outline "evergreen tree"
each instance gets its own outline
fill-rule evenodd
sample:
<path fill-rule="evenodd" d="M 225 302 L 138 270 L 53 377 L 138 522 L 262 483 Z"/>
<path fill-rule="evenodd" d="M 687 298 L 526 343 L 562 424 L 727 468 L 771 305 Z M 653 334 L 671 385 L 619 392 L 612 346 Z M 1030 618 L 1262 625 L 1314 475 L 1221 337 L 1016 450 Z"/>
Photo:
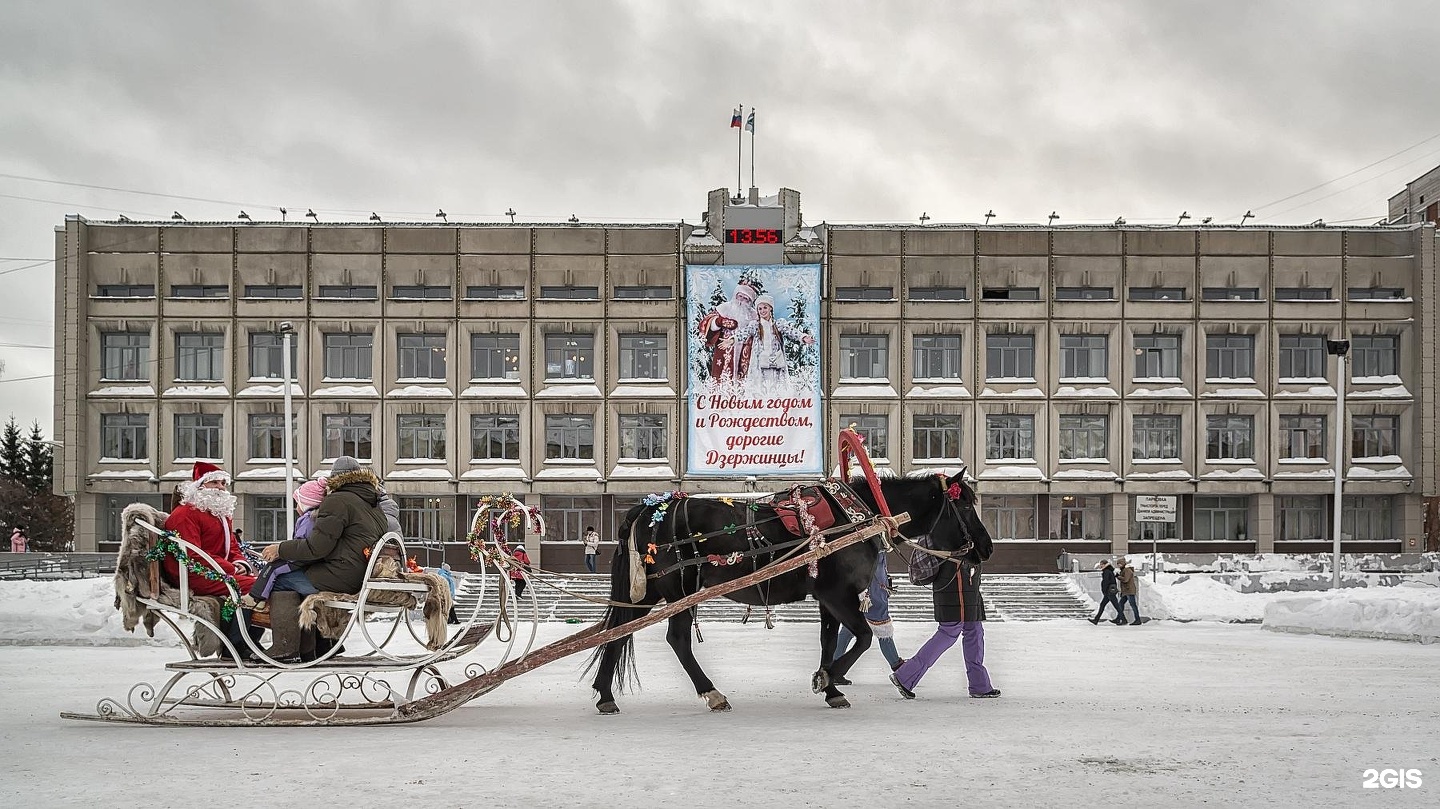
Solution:
<path fill-rule="evenodd" d="M 6 424 L 3 435 L 0 439 L 0 478 L 6 478 L 22 482 L 25 476 L 26 464 L 20 431 L 13 415 Z"/>
<path fill-rule="evenodd" d="M 53 482 L 53 451 L 51 446 L 46 443 L 38 421 L 33 423 L 25 444 L 25 471 L 21 480 L 33 493 L 51 492 Z"/>
<path fill-rule="evenodd" d="M 817 353 L 815 345 L 805 345 L 797 341 L 786 340 L 784 349 L 788 366 L 793 374 L 808 375 L 816 365 Z M 806 333 L 814 334 L 808 320 L 806 301 L 802 294 L 793 296 L 788 320 L 796 328 Z"/>

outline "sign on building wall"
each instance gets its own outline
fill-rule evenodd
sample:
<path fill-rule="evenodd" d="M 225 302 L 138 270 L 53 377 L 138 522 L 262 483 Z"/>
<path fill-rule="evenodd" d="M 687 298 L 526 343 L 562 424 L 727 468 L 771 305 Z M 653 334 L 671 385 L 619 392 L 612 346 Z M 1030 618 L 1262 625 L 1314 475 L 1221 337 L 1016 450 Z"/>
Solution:
<path fill-rule="evenodd" d="M 1156 522 L 1175 523 L 1177 518 L 1177 496 L 1137 495 L 1135 501 L 1135 519 L 1137 523 Z"/>
<path fill-rule="evenodd" d="M 824 460 L 818 315 L 820 311 L 820 264 L 808 265 L 687 265 L 688 474 L 703 476 L 800 476 L 821 474 Z"/>

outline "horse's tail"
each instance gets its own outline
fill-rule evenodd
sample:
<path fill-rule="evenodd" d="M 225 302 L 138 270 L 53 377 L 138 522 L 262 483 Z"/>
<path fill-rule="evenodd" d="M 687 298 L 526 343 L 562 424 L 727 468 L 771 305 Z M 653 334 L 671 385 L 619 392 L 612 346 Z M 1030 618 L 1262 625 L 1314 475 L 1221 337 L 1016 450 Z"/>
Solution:
<path fill-rule="evenodd" d="M 622 605 L 633 603 L 631 596 L 631 550 L 638 540 L 635 534 L 639 517 L 646 507 L 641 504 L 633 507 L 627 512 L 621 526 L 611 566 L 610 606 L 605 610 L 601 622 L 603 629 L 614 628 L 644 616 L 650 607 L 630 607 Z M 618 691 L 624 692 L 632 681 L 638 683 L 638 675 L 635 667 L 633 634 L 596 648 L 584 670 L 586 676 L 599 665 L 607 650 L 613 645 L 616 650 L 614 681 Z"/>

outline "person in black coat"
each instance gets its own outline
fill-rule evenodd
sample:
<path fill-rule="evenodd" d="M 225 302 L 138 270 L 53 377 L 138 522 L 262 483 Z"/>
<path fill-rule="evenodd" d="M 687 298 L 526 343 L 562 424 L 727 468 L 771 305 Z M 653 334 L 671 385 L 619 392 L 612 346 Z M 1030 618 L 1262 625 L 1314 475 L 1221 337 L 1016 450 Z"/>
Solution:
<path fill-rule="evenodd" d="M 981 587 L 981 564 L 968 557 L 943 561 L 938 575 L 932 583 L 932 600 L 935 619 L 939 625 L 933 636 L 911 657 L 902 664 L 890 678 L 905 699 L 913 699 L 915 688 L 928 670 L 961 637 L 970 697 L 989 698 L 1001 696 L 1001 690 L 994 688 L 984 662 L 984 623 L 986 616 Z"/>
<path fill-rule="evenodd" d="M 1116 623 L 1123 612 L 1118 596 L 1118 583 L 1116 573 L 1110 561 L 1106 558 L 1096 565 L 1102 572 L 1102 579 L 1101 588 L 1104 598 L 1095 616 L 1088 620 L 1093 624 L 1097 625 L 1101 619 L 1107 605 L 1112 605 L 1115 609 L 1117 616 Z"/>

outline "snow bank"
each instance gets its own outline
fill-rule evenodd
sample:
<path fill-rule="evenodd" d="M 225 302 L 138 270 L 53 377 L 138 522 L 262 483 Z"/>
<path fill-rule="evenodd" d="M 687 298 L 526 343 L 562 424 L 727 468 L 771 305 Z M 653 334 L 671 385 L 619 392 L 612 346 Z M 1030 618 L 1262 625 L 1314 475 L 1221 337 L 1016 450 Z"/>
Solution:
<path fill-rule="evenodd" d="M 109 577 L 52 581 L 27 580 L 0 582 L 0 646 L 9 645 L 135 646 L 140 645 L 173 646 L 180 645 L 173 631 L 162 623 L 156 628 L 154 639 L 147 637 L 142 624 L 132 633 L 124 631 L 119 611 L 115 608 L 113 582 Z"/>
<path fill-rule="evenodd" d="M 1273 599 L 1265 608 L 1262 627 L 1271 631 L 1417 641 L 1428 644 L 1440 639 L 1440 588 L 1412 581 L 1392 588 L 1356 589 L 1311 594 L 1289 595 Z"/>

